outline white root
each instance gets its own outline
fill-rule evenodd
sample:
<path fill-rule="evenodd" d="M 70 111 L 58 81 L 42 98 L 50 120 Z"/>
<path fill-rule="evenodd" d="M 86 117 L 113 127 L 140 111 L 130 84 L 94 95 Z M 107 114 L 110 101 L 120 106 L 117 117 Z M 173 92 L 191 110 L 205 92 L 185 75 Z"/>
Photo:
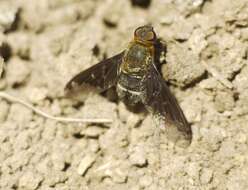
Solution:
<path fill-rule="evenodd" d="M 18 103 L 30 109 L 37 114 L 45 118 L 58 121 L 60 122 L 64 122 L 68 123 L 69 122 L 86 123 L 110 123 L 113 121 L 110 119 L 84 119 L 78 118 L 60 117 L 56 117 L 44 112 L 39 109 L 38 109 L 32 105 L 26 102 L 25 101 L 11 95 L 5 92 L 1 91 L 0 92 L 0 98 L 2 98 L 6 99 L 6 100 L 14 103 Z"/>

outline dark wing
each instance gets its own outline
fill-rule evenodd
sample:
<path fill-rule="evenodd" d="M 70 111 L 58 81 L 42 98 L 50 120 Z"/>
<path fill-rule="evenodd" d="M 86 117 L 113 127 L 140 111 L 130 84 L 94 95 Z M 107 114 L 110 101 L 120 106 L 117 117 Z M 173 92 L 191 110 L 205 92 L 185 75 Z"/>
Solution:
<path fill-rule="evenodd" d="M 73 91 L 80 89 L 86 88 L 90 86 L 98 89 L 101 91 L 103 91 L 115 85 L 116 85 L 117 79 L 117 74 L 120 63 L 121 65 L 123 54 L 124 56 L 124 52 L 122 52 L 112 57 L 102 61 L 95 65 L 81 72 L 75 76 L 66 84 L 65 88 L 66 92 Z"/>
<path fill-rule="evenodd" d="M 192 134 L 191 128 L 186 119 L 176 99 L 172 94 L 167 86 L 165 81 L 155 67 L 153 63 L 147 77 L 144 82 L 145 82 L 145 95 L 144 100 L 143 100 L 147 107 L 154 115 L 163 120 L 164 120 L 164 124 L 166 125 L 166 129 L 164 130 L 170 130 L 170 128 L 172 128 L 176 129 L 177 133 L 187 140 L 191 142 Z M 171 125 L 177 127 L 171 127 Z"/>

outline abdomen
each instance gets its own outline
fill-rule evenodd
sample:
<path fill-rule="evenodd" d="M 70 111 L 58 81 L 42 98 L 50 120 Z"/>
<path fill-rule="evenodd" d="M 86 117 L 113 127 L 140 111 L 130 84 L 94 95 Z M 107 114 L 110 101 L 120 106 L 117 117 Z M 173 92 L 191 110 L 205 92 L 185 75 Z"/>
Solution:
<path fill-rule="evenodd" d="M 120 72 L 117 85 L 117 92 L 120 99 L 129 104 L 135 104 L 141 101 L 141 96 L 143 92 L 142 87 L 142 78 L 137 78 L 137 76 L 129 75 L 122 72 Z"/>

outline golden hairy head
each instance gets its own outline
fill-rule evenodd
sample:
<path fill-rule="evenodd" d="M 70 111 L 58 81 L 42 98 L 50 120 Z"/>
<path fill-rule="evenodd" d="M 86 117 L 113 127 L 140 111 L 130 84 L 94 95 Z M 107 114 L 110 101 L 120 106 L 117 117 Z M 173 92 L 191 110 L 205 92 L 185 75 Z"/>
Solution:
<path fill-rule="evenodd" d="M 153 29 L 153 27 L 149 25 L 147 25 L 139 27 L 135 30 L 134 35 L 134 40 L 137 41 L 142 42 L 140 43 L 150 44 L 154 44 L 154 43 L 157 39 L 156 34 Z"/>

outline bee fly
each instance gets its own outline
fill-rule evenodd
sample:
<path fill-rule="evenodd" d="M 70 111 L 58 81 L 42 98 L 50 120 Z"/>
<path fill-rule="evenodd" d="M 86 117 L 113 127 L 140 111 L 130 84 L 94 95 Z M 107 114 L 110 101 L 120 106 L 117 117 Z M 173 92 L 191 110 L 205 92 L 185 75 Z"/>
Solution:
<path fill-rule="evenodd" d="M 79 73 L 68 82 L 65 89 L 72 92 L 78 87 L 83 88 L 87 86 L 91 86 L 99 89 L 103 91 L 115 85 L 116 87 L 119 98 L 132 104 L 141 103 L 156 117 L 163 121 L 168 129 L 172 125 L 175 130 L 187 140 L 191 141 L 192 131 L 184 115 L 175 98 L 171 93 L 168 87 L 156 67 L 155 59 L 155 55 L 157 39 L 156 34 L 151 26 L 142 26 L 136 29 L 134 33 L 134 39 L 129 44 L 126 50 L 91 67 Z"/>

